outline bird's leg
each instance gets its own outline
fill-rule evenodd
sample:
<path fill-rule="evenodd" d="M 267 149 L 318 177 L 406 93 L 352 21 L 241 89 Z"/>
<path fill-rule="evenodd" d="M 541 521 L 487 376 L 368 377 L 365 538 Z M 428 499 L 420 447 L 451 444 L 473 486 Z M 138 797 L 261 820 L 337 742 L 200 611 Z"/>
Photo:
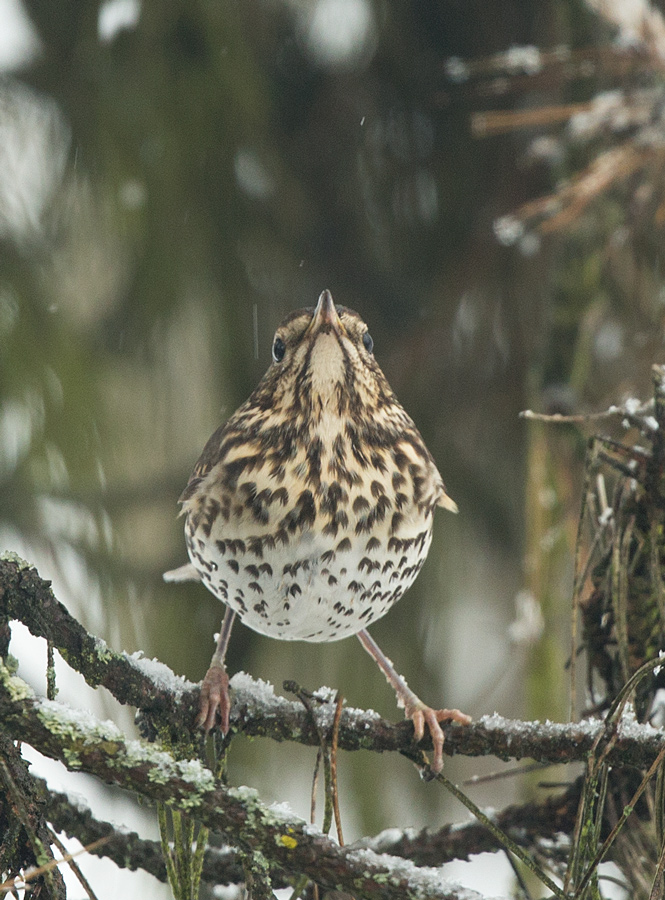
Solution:
<path fill-rule="evenodd" d="M 206 733 L 214 728 L 219 713 L 221 731 L 225 735 L 229 729 L 230 701 L 228 688 L 229 680 L 224 661 L 236 612 L 227 606 L 216 645 L 209 668 L 203 680 L 201 688 L 199 712 L 196 722 L 197 727 L 203 728 Z"/>
<path fill-rule="evenodd" d="M 376 662 L 397 695 L 398 705 L 405 709 L 405 716 L 413 721 L 416 741 L 421 741 L 426 723 L 433 743 L 434 753 L 432 768 L 434 772 L 440 772 L 443 767 L 443 754 L 444 734 L 440 726 L 441 721 L 451 720 L 465 725 L 471 722 L 471 717 L 455 709 L 451 710 L 445 709 L 435 710 L 424 704 L 410 688 L 404 679 L 397 673 L 392 664 L 366 630 L 362 630 L 356 634 L 362 645 Z"/>

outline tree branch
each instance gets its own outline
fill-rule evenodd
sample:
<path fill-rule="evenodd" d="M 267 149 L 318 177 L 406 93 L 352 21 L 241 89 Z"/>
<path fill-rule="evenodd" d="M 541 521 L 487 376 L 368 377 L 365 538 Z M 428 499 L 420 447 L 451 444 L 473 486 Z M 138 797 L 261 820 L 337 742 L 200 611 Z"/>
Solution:
<path fill-rule="evenodd" d="M 44 802 L 45 816 L 57 831 L 63 831 L 71 838 L 76 838 L 84 847 L 104 837 L 105 842 L 91 851 L 95 855 L 113 860 L 119 867 L 134 870 L 141 868 L 162 882 L 167 880 L 166 868 L 160 842 L 141 838 L 136 832 L 118 829 L 110 822 L 96 818 L 88 806 L 81 800 L 72 798 L 68 794 L 51 790 L 43 779 L 34 778 Z M 204 881 L 215 884 L 243 883 L 245 877 L 242 867 L 237 860 L 235 851 L 230 848 L 209 847 L 206 852 L 202 877 Z"/>
<path fill-rule="evenodd" d="M 352 892 L 356 896 L 386 900 L 479 900 L 479 894 L 444 883 L 439 871 L 420 868 L 405 860 L 378 855 L 372 851 L 343 848 L 300 820 L 288 817 L 262 804 L 253 790 L 248 788 L 228 788 L 216 781 L 211 771 L 197 760 L 176 760 L 167 752 L 143 741 L 128 741 L 119 729 L 110 722 L 100 722 L 87 712 L 71 709 L 57 702 L 38 699 L 28 685 L 0 664 L 0 717 L 5 733 L 16 740 L 24 740 L 44 755 L 61 760 L 70 769 L 87 773 L 193 816 L 212 830 L 228 835 L 234 844 L 252 853 L 259 852 L 288 875 L 305 874 L 325 888 Z"/>
<path fill-rule="evenodd" d="M 86 805 L 64 793 L 49 791 L 43 779 L 34 778 L 44 802 L 46 817 L 56 830 L 63 831 L 86 846 L 104 837 L 105 843 L 91 851 L 96 855 L 110 858 L 119 866 L 133 870 L 139 867 L 161 881 L 166 881 L 166 869 L 159 842 L 140 838 L 135 832 L 119 831 L 109 822 L 97 819 Z M 417 866 L 439 866 L 456 859 L 466 860 L 473 854 L 501 850 L 502 846 L 486 828 L 476 821 L 463 824 L 450 824 L 436 830 L 422 830 L 390 828 L 373 837 L 364 838 L 349 846 L 354 849 L 370 849 L 378 853 L 409 859 Z M 525 848 L 536 846 L 540 839 L 552 839 L 558 834 L 572 833 L 580 794 L 579 780 L 575 782 L 564 791 L 539 803 L 510 806 L 494 816 L 495 823 L 510 837 Z M 209 847 L 206 852 L 201 880 L 213 884 L 240 883 L 244 881 L 244 872 L 232 848 Z M 273 878 L 273 888 L 286 887 L 286 881 Z"/>
<path fill-rule="evenodd" d="M 438 866 L 454 860 L 468 860 L 471 855 L 502 850 L 503 846 L 484 826 L 477 822 L 461 824 L 448 824 L 435 831 L 390 828 L 371 838 L 363 838 L 354 845 L 370 848 L 376 852 L 408 858 L 417 865 Z M 510 806 L 491 817 L 495 824 L 518 844 L 526 848 L 537 846 L 539 839 L 552 839 L 559 834 L 569 834 L 573 831 L 580 793 L 580 784 L 578 780 L 558 794 L 547 798 L 544 802 Z"/>
<path fill-rule="evenodd" d="M 180 688 L 180 693 L 193 685 L 171 674 L 171 682 L 168 686 L 145 674 L 138 661 L 124 653 L 116 653 L 102 640 L 90 634 L 53 595 L 50 581 L 41 578 L 36 569 L 13 554 L 4 554 L 0 559 L 0 618 L 15 619 L 25 624 L 33 635 L 51 641 L 71 667 L 80 672 L 92 687 L 101 685 L 107 688 L 119 702 L 147 710 L 154 709 L 158 711 L 172 706 L 175 692 Z"/>
<path fill-rule="evenodd" d="M 17 874 L 20 870 L 35 867 L 48 867 L 54 862 L 50 838 L 43 814 L 43 800 L 20 750 L 5 734 L 0 731 L 0 873 Z M 56 867 L 43 870 L 35 885 L 36 893 L 48 900 L 65 900 L 65 887 L 61 872 Z"/>
<path fill-rule="evenodd" d="M 0 557 L 0 618 L 19 619 L 37 636 L 51 640 L 66 660 L 93 685 L 103 685 L 122 703 L 136 706 L 142 713 L 140 719 L 145 737 L 191 734 L 198 705 L 199 688 L 172 673 L 164 664 L 113 651 L 103 641 L 89 634 L 53 595 L 50 585 L 26 562 Z M 445 725 L 447 755 L 485 756 L 490 754 L 504 760 L 530 758 L 540 762 L 557 763 L 584 761 L 605 724 L 599 720 L 562 724 L 508 720 L 495 714 L 464 727 Z M 271 686 L 240 672 L 231 679 L 232 697 L 231 728 L 251 736 L 263 736 L 279 741 L 292 741 L 311 746 L 319 746 L 319 730 L 330 734 L 335 705 L 324 701 L 326 693 L 316 711 L 316 724 L 301 704 L 276 696 Z M 346 707 L 340 719 L 338 748 L 349 751 L 363 749 L 375 752 L 400 752 L 420 765 L 423 751 L 431 748 L 428 737 L 415 745 L 411 721 L 392 724 L 373 712 Z M 610 764 L 649 767 L 665 742 L 665 731 L 631 722 L 629 726 L 620 727 L 618 739 L 609 756 Z"/>

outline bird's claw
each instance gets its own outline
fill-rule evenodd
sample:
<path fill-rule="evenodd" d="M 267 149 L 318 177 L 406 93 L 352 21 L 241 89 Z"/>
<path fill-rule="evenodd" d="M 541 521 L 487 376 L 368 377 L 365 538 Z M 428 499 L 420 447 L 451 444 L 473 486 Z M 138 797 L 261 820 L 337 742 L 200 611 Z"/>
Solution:
<path fill-rule="evenodd" d="M 200 696 L 199 711 L 196 721 L 196 726 L 203 729 L 207 735 L 214 728 L 219 718 L 220 728 L 223 734 L 228 733 L 230 724 L 229 678 L 226 670 L 218 665 L 211 665 L 206 674 L 202 683 Z"/>
<path fill-rule="evenodd" d="M 420 742 L 424 736 L 426 724 L 433 742 L 433 759 L 431 769 L 438 774 L 443 768 L 443 747 L 445 736 L 439 722 L 446 721 L 454 721 L 466 726 L 472 722 L 471 717 L 456 709 L 451 710 L 445 709 L 435 710 L 419 701 L 418 704 L 406 709 L 406 716 L 412 720 L 414 727 L 414 734 L 416 742 Z"/>

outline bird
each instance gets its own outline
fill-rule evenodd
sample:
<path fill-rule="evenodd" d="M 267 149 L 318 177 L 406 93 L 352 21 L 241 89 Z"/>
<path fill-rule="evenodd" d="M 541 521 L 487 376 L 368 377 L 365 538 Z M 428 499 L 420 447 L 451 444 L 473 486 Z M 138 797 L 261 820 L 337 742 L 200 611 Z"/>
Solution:
<path fill-rule="evenodd" d="M 383 617 L 413 583 L 429 553 L 436 507 L 458 511 L 415 424 L 402 407 L 376 361 L 368 328 L 358 313 L 334 302 L 329 289 L 321 292 L 317 306 L 292 311 L 277 328 L 272 345 L 272 363 L 248 400 L 210 437 L 179 500 L 185 520 L 185 536 L 190 563 L 163 576 L 169 581 L 197 578 L 227 607 L 210 665 L 202 684 L 197 725 L 207 732 L 219 724 L 225 734 L 229 729 L 230 705 L 229 680 L 224 661 L 235 617 L 254 631 L 283 641 L 334 642 L 355 634 L 395 690 L 398 704 L 413 722 L 415 740 L 420 742 L 428 728 L 433 744 L 432 771 L 439 772 L 443 765 L 443 721 L 470 724 L 470 717 L 456 709 L 433 709 L 421 701 L 367 632 L 368 625 Z"/>

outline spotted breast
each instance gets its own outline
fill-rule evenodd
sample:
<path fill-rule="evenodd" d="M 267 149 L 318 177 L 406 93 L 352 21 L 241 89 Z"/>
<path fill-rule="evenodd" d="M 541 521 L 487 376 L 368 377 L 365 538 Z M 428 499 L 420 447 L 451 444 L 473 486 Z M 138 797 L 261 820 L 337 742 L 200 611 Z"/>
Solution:
<path fill-rule="evenodd" d="M 265 635 L 284 640 L 333 641 L 352 635 L 384 615 L 414 581 L 429 551 L 435 506 L 456 507 L 445 491 L 443 481 L 415 425 L 399 403 L 374 358 L 367 327 L 355 311 L 333 305 L 332 299 L 316 308 L 296 311 L 281 324 L 273 343 L 273 363 L 252 395 L 208 441 L 181 499 L 186 516 L 186 539 L 190 558 L 209 590 L 237 613 L 245 625 Z"/>

